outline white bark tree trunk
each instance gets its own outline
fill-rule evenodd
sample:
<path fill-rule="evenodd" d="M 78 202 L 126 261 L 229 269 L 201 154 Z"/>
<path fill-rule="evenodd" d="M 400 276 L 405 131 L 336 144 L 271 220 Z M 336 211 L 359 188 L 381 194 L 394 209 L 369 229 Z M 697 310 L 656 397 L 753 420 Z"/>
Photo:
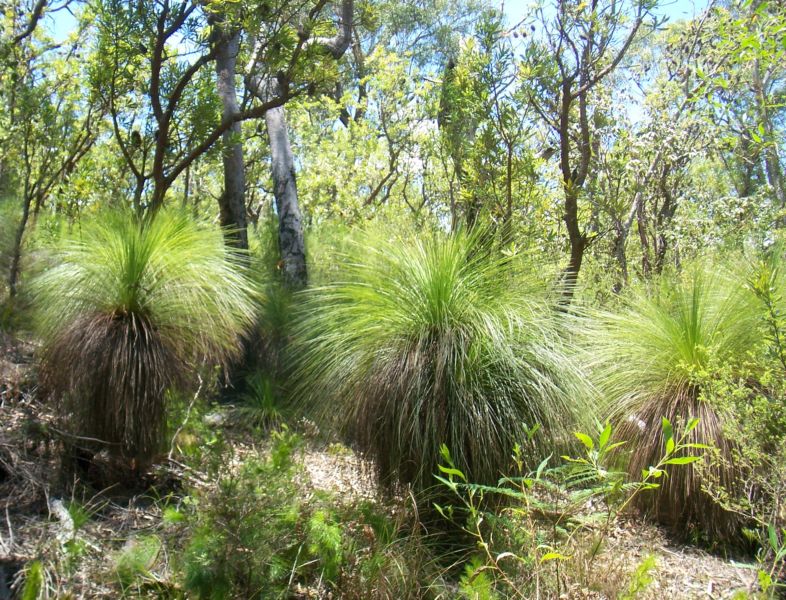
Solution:
<path fill-rule="evenodd" d="M 294 160 L 288 133 L 285 110 L 282 106 L 267 111 L 265 117 L 266 125 L 270 143 L 272 174 L 277 213 L 279 218 L 278 237 L 283 276 L 287 285 L 294 289 L 304 287 L 307 283 L 307 267 L 301 214 L 299 208 Z"/>
<path fill-rule="evenodd" d="M 219 199 L 221 225 L 227 229 L 229 242 L 237 248 L 248 249 L 247 222 L 245 200 L 245 173 L 241 126 L 240 122 L 235 122 L 222 136 L 222 156 L 224 171 L 224 190 Z M 235 83 L 236 66 L 240 43 L 240 31 L 237 27 L 225 32 L 219 25 L 215 41 L 216 59 L 217 91 L 222 104 L 222 118 L 227 119 L 240 112 Z"/>

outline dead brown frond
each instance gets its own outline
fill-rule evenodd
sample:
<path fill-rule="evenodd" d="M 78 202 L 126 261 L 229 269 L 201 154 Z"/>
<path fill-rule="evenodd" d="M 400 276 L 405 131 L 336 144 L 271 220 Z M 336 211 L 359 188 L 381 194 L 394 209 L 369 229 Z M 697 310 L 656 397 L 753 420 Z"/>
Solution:
<path fill-rule="evenodd" d="M 699 418 L 699 424 L 690 434 L 686 442 L 710 445 L 714 448 L 715 456 L 707 455 L 701 469 L 692 465 L 680 465 L 669 469 L 659 488 L 640 494 L 637 500 L 638 507 L 646 514 L 669 527 L 678 535 L 685 537 L 695 526 L 714 540 L 731 540 L 738 536 L 741 523 L 739 515 L 726 510 L 701 488 L 709 476 L 731 490 L 740 476 L 732 458 L 732 444 L 723 433 L 722 416 L 709 404 L 698 397 L 698 389 L 687 387 L 661 396 L 641 405 L 639 413 L 622 418 L 617 430 L 620 438 L 629 441 L 630 460 L 628 468 L 632 480 L 639 480 L 649 467 L 658 463 L 665 453 L 661 424 L 665 416 L 678 431 L 689 417 Z"/>
<path fill-rule="evenodd" d="M 108 450 L 111 454 L 145 461 L 161 451 L 166 422 L 164 395 L 169 387 L 181 383 L 179 379 L 186 370 L 182 360 L 166 343 L 146 317 L 135 313 L 96 313 L 76 320 L 63 330 L 44 352 L 41 376 L 43 385 L 57 404 L 70 430 L 79 433 L 81 442 L 91 448 Z"/>

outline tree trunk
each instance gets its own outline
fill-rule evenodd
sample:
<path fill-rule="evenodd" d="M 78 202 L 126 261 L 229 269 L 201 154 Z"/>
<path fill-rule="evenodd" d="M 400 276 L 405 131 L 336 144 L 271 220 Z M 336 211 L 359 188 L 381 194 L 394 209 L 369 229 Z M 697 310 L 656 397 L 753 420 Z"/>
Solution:
<path fill-rule="evenodd" d="M 786 207 L 786 192 L 778 148 L 773 131 L 773 127 L 763 83 L 760 64 L 757 58 L 753 64 L 752 84 L 756 99 L 756 107 L 764 134 L 764 155 L 765 169 L 768 183 L 772 189 L 775 201 L 780 208 Z M 783 219 L 779 226 L 784 226 Z"/>
<path fill-rule="evenodd" d="M 654 243 L 655 249 L 655 272 L 661 274 L 665 265 L 665 260 L 668 249 L 668 238 L 665 231 L 672 221 L 677 208 L 675 198 L 675 193 L 668 186 L 668 177 L 671 170 L 668 164 L 664 169 L 663 175 L 660 182 L 660 192 L 663 199 L 663 203 L 658 213 L 656 221 L 656 234 Z"/>
<path fill-rule="evenodd" d="M 12 254 L 8 280 L 9 294 L 12 298 L 16 296 L 17 292 L 17 287 L 20 269 L 23 239 L 29 217 L 30 209 L 32 201 L 30 194 L 25 194 L 23 208 L 23 212 L 16 232 Z"/>
<path fill-rule="evenodd" d="M 626 251 L 626 244 L 629 231 L 622 222 L 616 221 L 614 226 L 615 230 L 615 236 L 613 244 L 613 254 L 620 268 L 620 279 L 614 283 L 612 288 L 614 293 L 619 293 L 622 289 L 628 283 L 629 275 Z"/>
<path fill-rule="evenodd" d="M 266 126 L 270 144 L 272 175 L 276 205 L 279 221 L 279 248 L 281 260 L 281 267 L 285 283 L 291 290 L 307 286 L 307 270 L 304 239 L 301 215 L 298 203 L 295 165 L 287 128 L 286 115 L 283 105 L 266 110 L 265 115 Z M 308 40 L 307 44 L 316 46 L 329 53 L 335 60 L 339 60 L 351 43 L 354 5 L 353 0 L 343 0 L 338 16 L 338 33 L 329 39 L 320 37 Z M 246 85 L 251 92 L 261 100 L 272 97 L 273 93 L 282 91 L 282 78 L 259 77 L 254 70 L 257 57 L 255 51 L 246 73 Z"/>
<path fill-rule="evenodd" d="M 651 273 L 650 246 L 648 236 L 645 206 L 644 202 L 638 203 L 637 220 L 637 224 L 642 251 L 642 273 L 645 278 L 649 278 Z"/>
<path fill-rule="evenodd" d="M 567 227 L 570 245 L 570 253 L 569 262 L 564 272 L 563 277 L 564 288 L 563 291 L 564 300 L 569 304 L 573 296 L 582 264 L 587 241 L 585 236 L 581 232 L 577 215 L 577 202 L 578 200 L 576 191 L 573 190 L 566 193 L 566 211 L 564 219 Z"/>
<path fill-rule="evenodd" d="M 276 205 L 279 222 L 279 246 L 282 270 L 286 284 L 293 289 L 305 287 L 307 283 L 307 269 L 302 221 L 298 203 L 295 166 L 288 134 L 285 111 L 283 107 L 267 110 L 265 117 L 266 125 L 270 143 L 273 182 Z"/>
<path fill-rule="evenodd" d="M 247 222 L 245 200 L 245 168 L 244 164 L 241 126 L 240 122 L 236 122 L 222 135 L 222 155 L 224 174 L 224 190 L 218 200 L 220 209 L 220 220 L 222 227 L 226 228 L 228 242 L 237 248 L 248 249 Z M 215 41 L 216 57 L 217 91 L 222 104 L 222 119 L 227 119 L 240 112 L 235 83 L 236 64 L 240 43 L 240 30 L 225 31 L 219 26 Z"/>
<path fill-rule="evenodd" d="M 589 144 L 579 144 L 579 167 L 574 167 L 572 163 L 570 125 L 571 109 L 574 99 L 571 87 L 573 82 L 571 78 L 567 78 L 562 82 L 559 119 L 560 167 L 565 200 L 563 217 L 569 237 L 570 251 L 569 262 L 563 273 L 563 300 L 567 305 L 571 302 L 583 260 L 584 251 L 588 240 L 581 230 L 578 214 L 578 197 L 586 176 L 590 150 Z M 584 99 L 579 97 L 581 117 L 580 122 L 583 139 L 586 126 L 584 115 Z"/>

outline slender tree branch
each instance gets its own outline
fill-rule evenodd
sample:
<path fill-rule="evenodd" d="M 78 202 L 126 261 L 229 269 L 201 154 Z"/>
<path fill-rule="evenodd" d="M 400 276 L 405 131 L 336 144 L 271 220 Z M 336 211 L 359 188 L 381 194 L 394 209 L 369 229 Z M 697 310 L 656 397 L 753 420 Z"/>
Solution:
<path fill-rule="evenodd" d="M 45 8 L 47 4 L 47 0 L 38 0 L 35 5 L 31 14 L 30 19 L 24 30 L 13 38 L 13 44 L 18 44 L 31 35 L 34 31 L 43 14 Z"/>

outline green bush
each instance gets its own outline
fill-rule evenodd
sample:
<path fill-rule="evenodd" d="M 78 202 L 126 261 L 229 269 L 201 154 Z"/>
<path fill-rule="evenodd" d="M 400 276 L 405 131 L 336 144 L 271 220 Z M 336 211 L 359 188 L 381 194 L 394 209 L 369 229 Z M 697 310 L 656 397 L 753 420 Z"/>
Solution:
<path fill-rule="evenodd" d="M 367 235 L 352 245 L 352 254 L 339 257 L 340 272 L 334 281 L 305 293 L 296 349 L 295 395 L 309 408 L 342 430 L 352 443 L 375 459 L 383 484 L 410 483 L 420 492 L 432 486 L 440 455 L 439 446 L 446 443 L 459 466 L 478 482 L 495 482 L 508 465 L 514 445 L 527 439 L 527 427 L 541 426 L 545 434 L 538 455 L 553 451 L 554 444 L 566 441 L 576 424 L 592 416 L 586 385 L 558 328 L 566 327 L 542 290 L 534 286 L 515 258 L 500 252 L 480 233 L 469 235 L 461 233 L 451 236 L 437 235 L 415 239 L 388 239 Z"/>
<path fill-rule="evenodd" d="M 272 377 L 262 372 L 255 372 L 247 377 L 245 381 L 245 391 L 239 398 L 240 404 L 237 411 L 242 423 L 265 430 L 271 429 L 279 425 L 282 420 L 282 414 L 279 408 L 279 401 L 280 393 L 276 384 Z"/>
<path fill-rule="evenodd" d="M 156 535 L 147 535 L 128 541 L 121 551 L 113 559 L 113 570 L 122 588 L 126 589 L 143 579 L 150 578 L 150 571 L 155 563 L 161 549 L 161 541 Z"/>
<path fill-rule="evenodd" d="M 302 442 L 298 436 L 284 430 L 273 434 L 273 446 L 266 458 L 247 460 L 237 471 L 223 469 L 215 491 L 197 494 L 189 501 L 196 509 L 189 519 L 191 533 L 181 562 L 185 589 L 196 598 L 238 598 L 249 599 L 290 597 L 298 589 L 322 597 L 340 592 L 342 598 L 422 598 L 427 573 L 431 577 L 426 551 L 415 536 L 403 536 L 400 521 L 381 507 L 369 502 L 354 503 L 344 498 L 318 493 L 306 497 L 296 483 L 304 474 L 296 453 Z"/>
<path fill-rule="evenodd" d="M 675 431 L 671 423 L 664 419 L 659 428 L 663 435 L 664 449 L 646 471 L 633 477 L 615 468 L 615 451 L 627 442 L 615 438 L 612 425 L 607 422 L 594 436 L 581 432 L 574 433 L 582 445 L 579 455 L 562 457 L 563 464 L 551 467 L 552 456 L 545 459 L 530 472 L 517 452 L 515 469 L 495 486 L 479 485 L 470 481 L 456 466 L 445 446 L 439 481 L 450 493 L 444 504 L 436 507 L 441 516 L 460 528 L 468 535 L 471 554 L 465 561 L 458 585 L 463 597 L 522 599 L 536 597 L 573 597 L 569 590 L 593 590 L 602 593 L 603 597 L 633 598 L 653 581 L 648 572 L 654 567 L 653 559 L 647 559 L 633 571 L 629 560 L 623 560 L 622 573 L 614 565 L 618 558 L 607 555 L 602 564 L 597 560 L 611 532 L 620 526 L 618 518 L 636 498 L 656 490 L 664 479 L 700 460 L 702 447 L 687 441 L 698 424 L 697 420 L 690 421 L 684 429 Z M 488 500 L 500 496 L 512 501 L 502 504 Z"/>
<path fill-rule="evenodd" d="M 780 577 L 782 586 L 786 577 L 786 512 L 783 507 L 783 500 L 786 496 L 786 374 L 786 307 L 784 303 L 783 248 L 777 246 L 754 262 L 748 278 L 748 286 L 756 298 L 762 336 L 765 343 L 751 349 L 748 364 L 742 369 L 721 365 L 702 388 L 704 400 L 718 406 L 733 417 L 723 422 L 724 434 L 734 442 L 731 459 L 742 474 L 742 485 L 735 481 L 732 486 L 708 475 L 707 487 L 718 503 L 728 510 L 739 514 L 746 524 L 745 535 L 759 547 L 758 558 L 762 564 L 762 577 L 774 582 Z"/>
<path fill-rule="evenodd" d="M 196 496 L 196 512 L 190 519 L 191 535 L 185 551 L 183 569 L 185 588 L 197 598 L 258 598 L 277 597 L 288 585 L 291 569 L 298 553 L 297 527 L 302 527 L 300 520 L 300 501 L 292 479 L 294 468 L 279 456 L 284 452 L 289 458 L 293 441 L 287 436 L 280 438 L 273 452 L 278 459 L 246 461 L 237 473 L 225 470 L 219 479 L 215 493 Z"/>
<path fill-rule="evenodd" d="M 111 453 L 144 462 L 161 449 L 165 427 L 165 393 L 169 388 L 185 388 L 193 371 L 204 361 L 222 361 L 240 350 L 239 337 L 253 322 L 255 289 L 243 273 L 239 256 L 225 246 L 220 230 L 201 226 L 184 214 L 164 213 L 141 223 L 128 214 L 104 213 L 66 235 L 47 253 L 50 266 L 33 280 L 33 289 L 38 323 L 44 342 L 41 357 L 41 380 L 69 420 L 69 426 L 81 436 L 103 440 Z"/>

